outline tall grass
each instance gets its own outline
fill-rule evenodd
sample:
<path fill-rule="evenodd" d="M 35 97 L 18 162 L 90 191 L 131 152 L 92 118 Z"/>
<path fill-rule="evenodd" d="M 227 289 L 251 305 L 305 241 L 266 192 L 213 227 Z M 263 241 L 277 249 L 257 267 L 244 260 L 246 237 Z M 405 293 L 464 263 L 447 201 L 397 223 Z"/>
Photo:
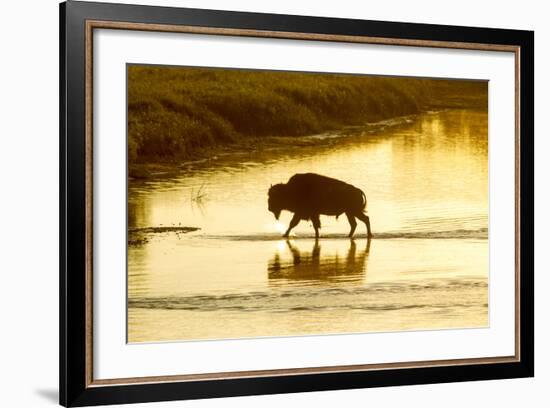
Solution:
<path fill-rule="evenodd" d="M 450 107 L 468 107 L 487 108 L 487 86 L 486 82 L 349 75 L 172 67 L 135 66 L 128 66 L 128 150 L 130 163 L 170 161 L 198 157 L 208 148 L 225 145 L 251 137 L 287 136 L 292 137 L 317 133 L 350 125 L 357 125 L 420 112 L 427 109 Z"/>

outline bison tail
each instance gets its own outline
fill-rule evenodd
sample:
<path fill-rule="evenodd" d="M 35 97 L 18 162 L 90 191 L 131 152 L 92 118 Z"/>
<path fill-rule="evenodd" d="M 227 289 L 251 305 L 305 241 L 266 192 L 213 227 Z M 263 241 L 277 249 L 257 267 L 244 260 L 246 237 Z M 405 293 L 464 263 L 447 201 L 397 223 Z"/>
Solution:
<path fill-rule="evenodd" d="M 363 211 L 365 211 L 367 203 L 367 201 L 365 193 L 361 190 L 359 191 L 361 191 L 362 199 L 362 207 Z"/>

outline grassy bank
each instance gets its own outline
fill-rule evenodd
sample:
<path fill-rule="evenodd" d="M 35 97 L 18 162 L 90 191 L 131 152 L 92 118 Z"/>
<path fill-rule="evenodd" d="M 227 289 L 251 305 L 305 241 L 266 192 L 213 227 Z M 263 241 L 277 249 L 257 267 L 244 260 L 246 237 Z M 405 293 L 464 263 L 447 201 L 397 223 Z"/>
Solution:
<path fill-rule="evenodd" d="M 168 162 L 200 158 L 209 149 L 247 140 L 273 136 L 293 137 L 323 132 L 351 125 L 357 125 L 420 112 L 424 110 L 454 107 L 487 108 L 487 84 L 483 82 L 326 74 L 164 67 L 128 66 L 128 150 L 129 164 Z"/>

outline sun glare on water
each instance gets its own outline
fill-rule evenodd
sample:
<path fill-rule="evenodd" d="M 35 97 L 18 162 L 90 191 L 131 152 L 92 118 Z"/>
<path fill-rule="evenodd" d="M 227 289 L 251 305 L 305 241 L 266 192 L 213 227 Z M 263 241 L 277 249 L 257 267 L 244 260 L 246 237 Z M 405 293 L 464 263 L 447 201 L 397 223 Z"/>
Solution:
<path fill-rule="evenodd" d="M 285 240 L 281 239 L 282 240 L 277 241 L 276 248 L 278 253 L 284 252 L 287 247 L 287 244 Z"/>
<path fill-rule="evenodd" d="M 274 228 L 276 232 L 278 232 L 282 234 L 286 231 L 286 227 L 283 223 L 278 220 L 276 220 L 274 224 Z"/>

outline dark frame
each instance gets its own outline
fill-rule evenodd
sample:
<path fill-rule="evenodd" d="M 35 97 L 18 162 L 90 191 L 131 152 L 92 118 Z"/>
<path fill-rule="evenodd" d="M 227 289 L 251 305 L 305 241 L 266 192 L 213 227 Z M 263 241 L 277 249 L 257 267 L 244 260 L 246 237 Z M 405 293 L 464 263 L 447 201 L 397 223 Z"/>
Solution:
<path fill-rule="evenodd" d="M 112 404 L 344 389 L 527 377 L 534 375 L 534 32 L 526 31 L 326 18 L 99 3 L 68 1 L 60 5 L 60 289 L 60 403 L 65 406 Z M 441 361 L 436 364 L 411 363 L 408 367 L 388 366 L 381 368 L 300 372 L 278 375 L 269 373 L 212 378 L 170 379 L 152 381 L 94 382 L 91 373 L 90 338 L 91 326 L 89 315 L 91 300 L 87 271 L 91 264 L 90 223 L 89 213 L 91 194 L 88 165 L 92 151 L 86 137 L 89 127 L 87 88 L 92 85 L 87 80 L 87 55 L 89 51 L 86 36 L 90 21 L 121 24 L 136 25 L 178 26 L 194 27 L 198 30 L 213 28 L 240 31 L 247 35 L 290 38 L 313 37 L 335 42 L 345 37 L 350 41 L 368 37 L 373 42 L 441 47 L 513 50 L 516 54 L 516 137 L 521 134 L 522 143 L 516 145 L 516 311 L 516 357 L 489 361 Z"/>

